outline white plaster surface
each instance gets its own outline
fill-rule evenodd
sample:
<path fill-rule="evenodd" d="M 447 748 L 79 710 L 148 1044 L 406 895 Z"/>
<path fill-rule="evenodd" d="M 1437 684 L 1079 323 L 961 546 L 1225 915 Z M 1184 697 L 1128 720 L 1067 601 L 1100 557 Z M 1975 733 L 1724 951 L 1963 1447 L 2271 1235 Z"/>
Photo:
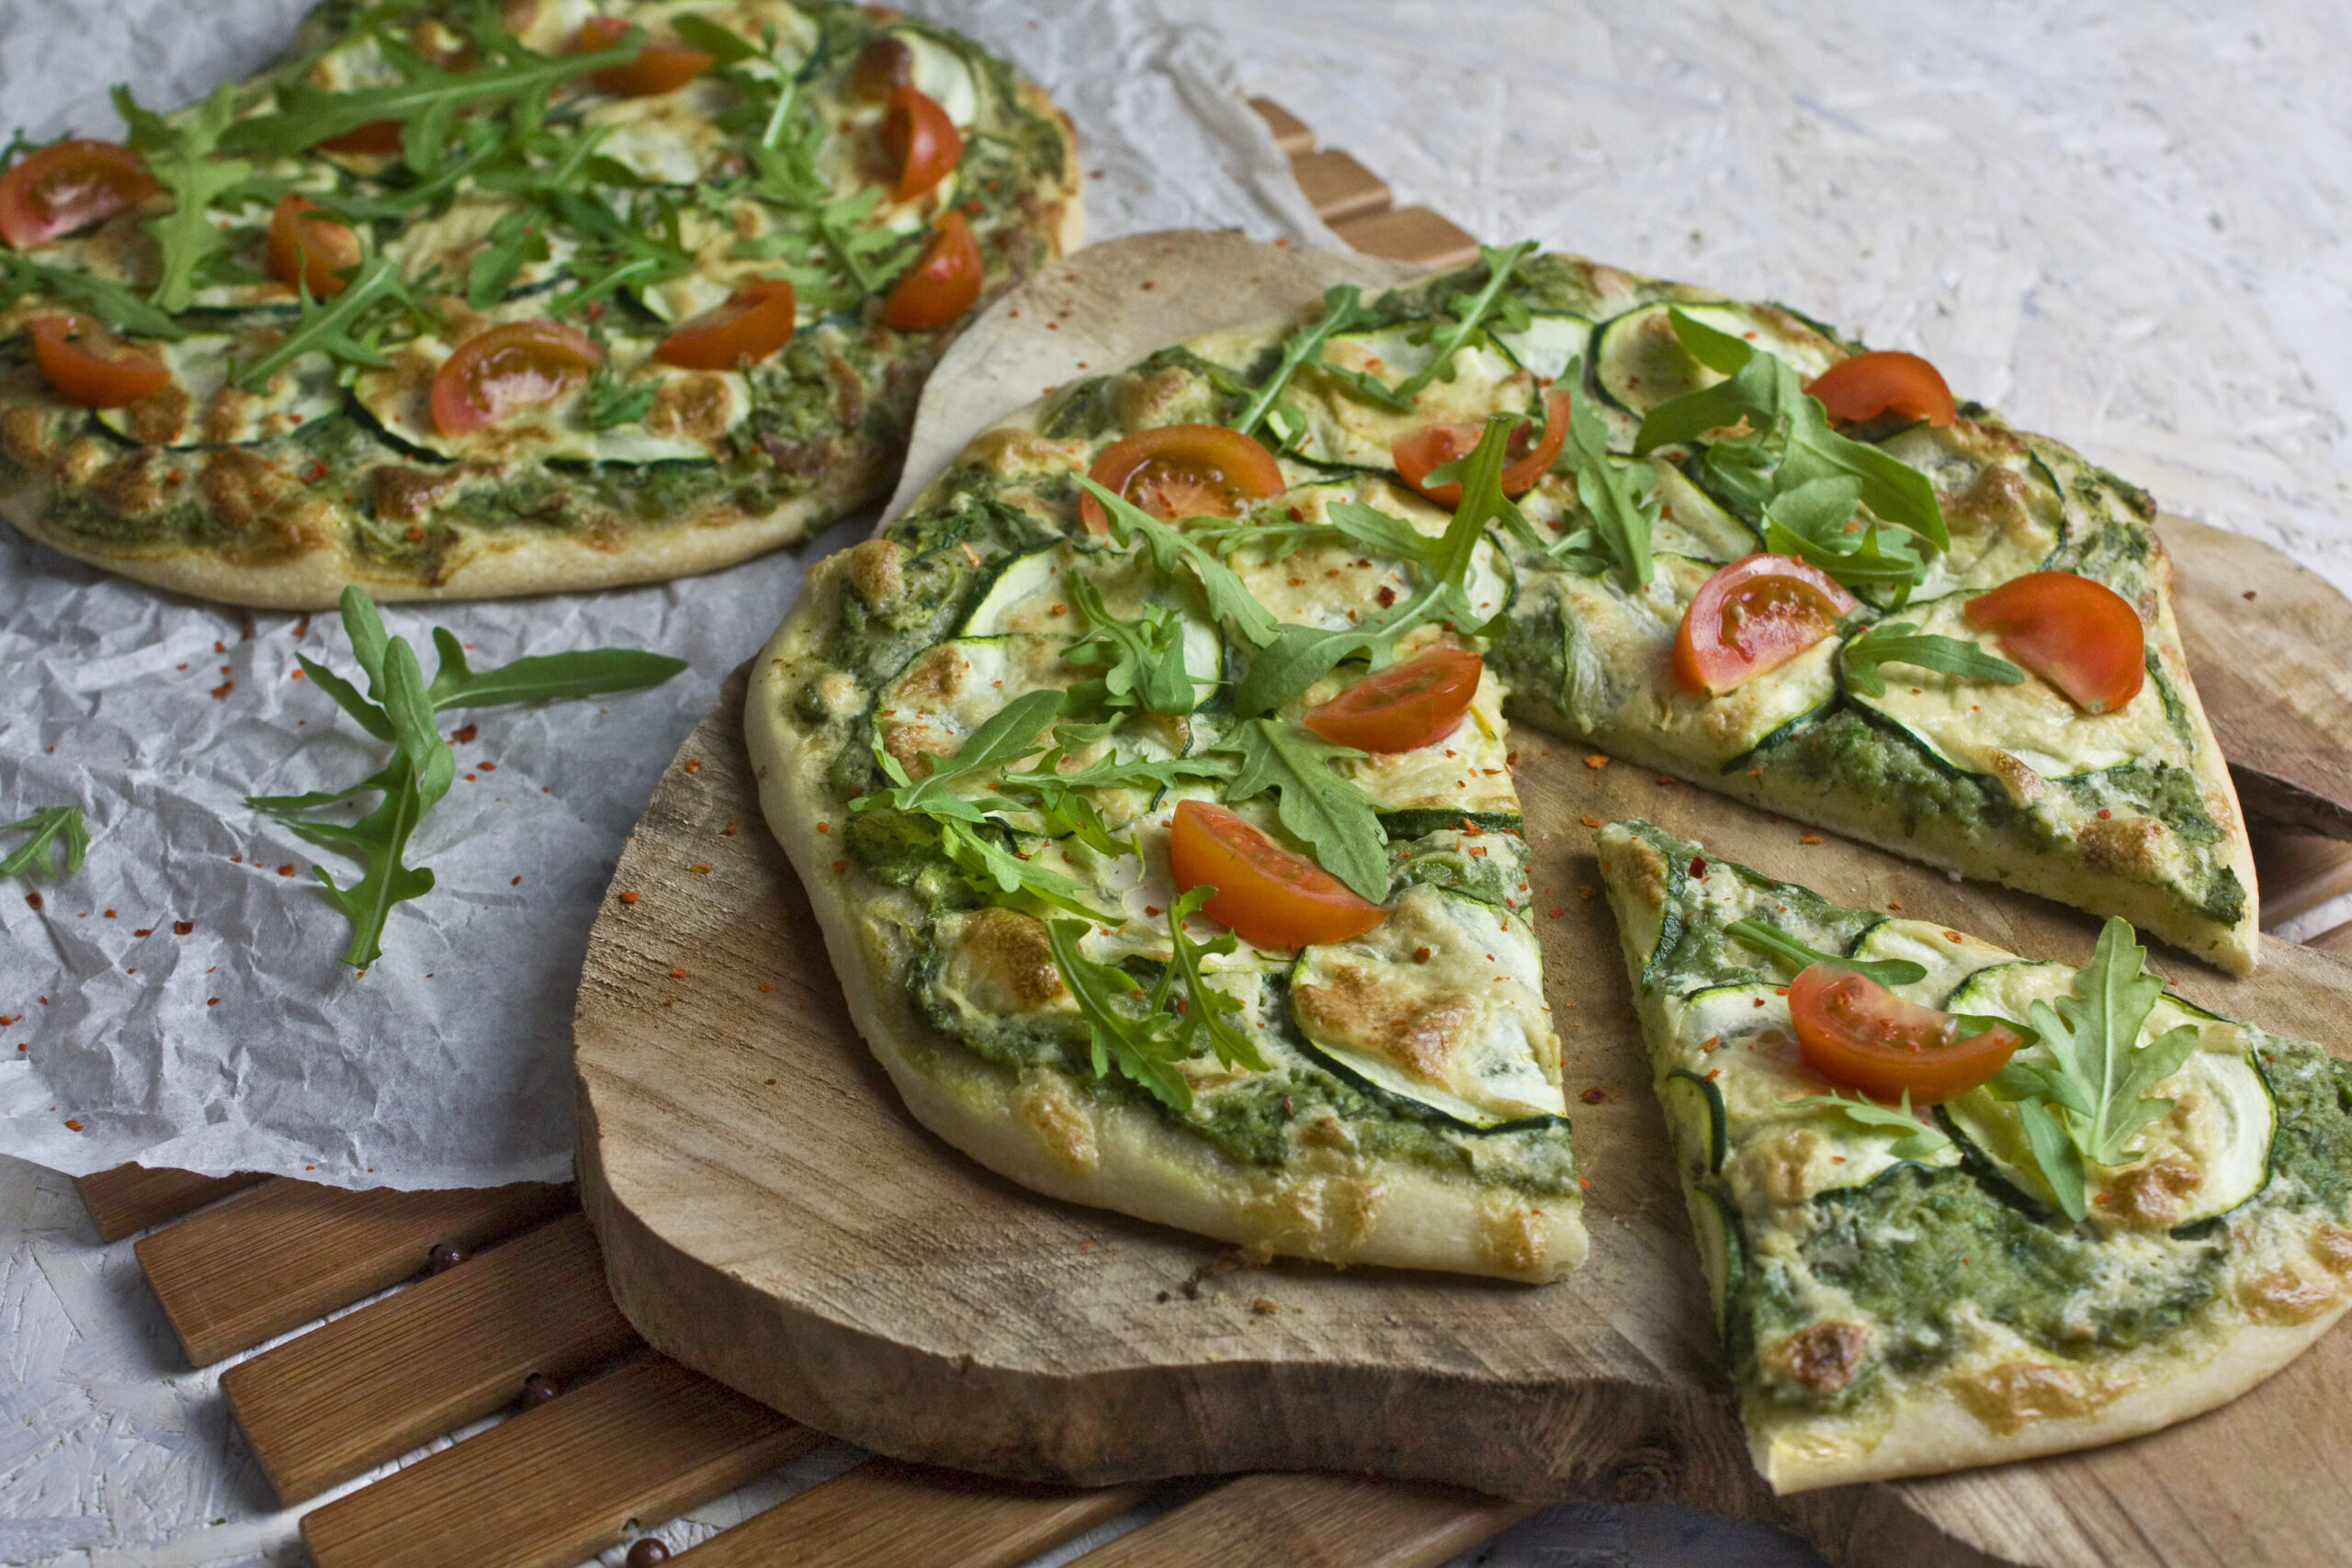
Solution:
<path fill-rule="evenodd" d="M 2181 4 L 1652 3 L 1163 0 L 1214 36 L 1157 33 L 1143 11 L 1109 57 L 1070 48 L 1058 5 L 1006 3 L 980 7 L 1007 36 L 1013 55 L 1114 120 L 1134 73 L 1181 51 L 1198 68 L 1191 90 L 1219 80 L 1217 38 L 1249 90 L 1274 96 L 1418 200 L 1494 239 L 1528 234 L 1633 267 L 1781 299 L 1884 344 L 1928 353 L 1955 384 L 2149 486 L 2169 508 L 2275 542 L 2352 587 L 2352 457 L 2344 412 L 2352 396 L 2352 118 L 2342 111 L 2352 10 L 2278 0 L 2217 7 Z M 98 1248 L 63 1179 L 0 1159 L 0 1563 L 196 1564 L 296 1561 L 290 1518 L 274 1513 L 220 1407 L 212 1373 L 186 1372 L 124 1244 Z M 297 0 L 213 0 L 195 48 L 157 47 L 172 0 L 0 0 L 0 120 L 99 126 L 98 89 L 124 73 L 166 102 L 264 54 L 300 7 Z M 1551 1510 L 1464 1560 L 1510 1566 L 1808 1562 L 1786 1540 L 1672 1510 L 1591 1506 Z M 1205 211 L 1200 169 L 1131 145 L 1089 187 L 1106 233 Z M 679 1545 L 842 1461 L 831 1451 L 663 1532 Z M 1309 227 L 1253 194 L 1253 231 Z M 639 742 L 663 757 L 692 716 L 674 715 Z M 1187 91 L 1162 73 L 1132 91 L 1179 104 Z M 767 585 L 779 594 L 797 580 L 786 565 Z"/>

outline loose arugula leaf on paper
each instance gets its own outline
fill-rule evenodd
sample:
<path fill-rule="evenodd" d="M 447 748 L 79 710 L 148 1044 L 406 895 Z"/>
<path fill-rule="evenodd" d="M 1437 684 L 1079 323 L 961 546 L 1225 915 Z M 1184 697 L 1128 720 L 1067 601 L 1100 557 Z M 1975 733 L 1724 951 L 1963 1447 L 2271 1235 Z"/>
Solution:
<path fill-rule="evenodd" d="M 341 615 L 356 661 L 368 683 L 367 692 L 305 655 L 297 655 L 305 674 L 371 736 L 393 743 L 394 753 L 379 772 L 344 789 L 248 797 L 247 805 L 282 818 L 301 837 L 359 861 L 364 870 L 355 882 L 340 886 L 322 866 L 312 870 L 354 928 L 342 962 L 363 969 L 381 956 L 383 928 L 393 905 L 421 897 L 435 885 L 431 869 L 405 863 L 409 841 L 424 818 L 446 794 L 455 775 L 454 755 L 434 724 L 434 715 L 445 709 L 604 694 L 654 686 L 685 669 L 684 660 L 632 650 L 599 649 L 524 658 L 480 673 L 470 670 L 462 647 L 444 627 L 433 629 L 440 664 L 428 684 L 408 639 L 389 635 L 372 600 L 355 585 L 342 595 Z M 377 807 L 354 824 L 322 822 L 300 814 L 369 793 L 381 795 Z"/>
<path fill-rule="evenodd" d="M 25 818 L 0 826 L 0 831 L 27 831 L 32 836 L 0 860 L 0 876 L 18 875 L 29 878 L 38 874 L 62 875 L 78 872 L 85 863 L 90 843 L 80 806 L 40 807 Z M 64 862 L 61 871 L 56 861 L 60 854 Z"/>

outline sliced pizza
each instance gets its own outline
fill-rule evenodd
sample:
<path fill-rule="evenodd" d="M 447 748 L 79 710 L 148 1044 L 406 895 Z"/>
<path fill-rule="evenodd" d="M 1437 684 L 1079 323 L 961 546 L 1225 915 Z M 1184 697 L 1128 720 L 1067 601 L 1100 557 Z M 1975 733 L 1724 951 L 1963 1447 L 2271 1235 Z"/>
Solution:
<path fill-rule="evenodd" d="M 967 39 L 889 12 L 775 0 L 327 0 L 269 73 L 167 117 L 124 100 L 129 144 L 77 139 L 11 152 L 0 195 L 0 509 L 31 537 L 148 583 L 251 604 L 323 608 L 356 581 L 379 599 L 527 593 L 665 579 L 723 566 L 797 538 L 878 495 L 898 464 L 922 378 L 975 307 L 1078 238 L 1077 169 L 1069 123 L 1035 89 Z"/>
<path fill-rule="evenodd" d="M 2157 1428 L 2235 1398 L 2301 1352 L 2352 1303 L 2352 1068 L 2314 1045 L 2204 1011 L 2150 976 L 2128 923 L 2111 918 L 2085 968 L 2023 958 L 1939 924 L 1843 908 L 1634 820 L 1600 829 L 1598 852 L 1756 1464 L 1780 1492 L 1960 1468 L 2077 1449 Z"/>

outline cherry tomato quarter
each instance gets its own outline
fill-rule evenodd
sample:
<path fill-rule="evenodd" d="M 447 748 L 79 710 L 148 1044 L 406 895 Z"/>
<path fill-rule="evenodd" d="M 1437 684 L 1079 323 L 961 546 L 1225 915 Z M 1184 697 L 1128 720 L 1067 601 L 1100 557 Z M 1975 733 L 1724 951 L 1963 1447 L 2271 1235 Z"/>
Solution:
<path fill-rule="evenodd" d="M 339 273 L 358 265 L 362 252 L 356 233 L 342 222 L 310 216 L 316 205 L 295 193 L 282 197 L 273 215 L 265 254 L 266 269 L 273 278 L 291 288 L 302 283 L 313 297 L 322 299 L 341 293 L 348 283 Z"/>
<path fill-rule="evenodd" d="M 1363 677 L 1304 716 L 1304 726 L 1327 740 L 1373 753 L 1404 752 L 1435 743 L 1455 731 L 1474 698 L 1483 672 L 1483 661 L 1477 654 L 1461 649 L 1437 648 Z"/>
<path fill-rule="evenodd" d="M 633 61 L 594 73 L 590 79 L 602 91 L 622 97 L 655 96 L 675 91 L 708 70 L 716 60 L 709 52 L 673 42 L 648 41 Z M 628 35 L 629 24 L 617 17 L 591 17 L 582 24 L 573 51 L 587 54 L 615 48 Z"/>
<path fill-rule="evenodd" d="M 1826 1079 L 1885 1102 L 1898 1102 L 1906 1092 L 1915 1107 L 1939 1103 L 1982 1085 L 2001 1069 L 2024 1041 L 2015 1031 L 1998 1025 L 1962 1040 L 1954 1016 L 1906 1000 L 1862 975 L 1835 964 L 1811 964 L 1789 986 L 1787 999 L 1803 1061 Z"/>
<path fill-rule="evenodd" d="M 944 108 L 908 82 L 898 85 L 891 94 L 881 124 L 882 144 L 898 168 L 893 198 L 902 202 L 910 200 L 934 186 L 958 165 L 964 146 L 961 134 Z"/>
<path fill-rule="evenodd" d="M 164 389 L 173 378 L 163 361 L 122 341 L 87 319 L 64 314 L 37 318 L 30 326 L 36 361 L 51 388 L 62 400 L 85 408 L 105 409 L 125 407 Z"/>
<path fill-rule="evenodd" d="M 1901 351 L 1874 351 L 1859 354 L 1837 363 L 1806 385 L 1804 390 L 1821 401 L 1834 422 L 1860 423 L 1891 413 L 1941 428 L 1951 425 L 1956 417 L 1954 400 L 1940 373 L 1925 357 Z"/>
<path fill-rule="evenodd" d="M 1349 940 L 1377 926 L 1391 911 L 1364 900 L 1313 862 L 1284 848 L 1248 820 L 1225 808 L 1196 799 L 1180 802 L 1174 814 L 1170 852 L 1171 872 L 1180 893 L 1204 885 L 1216 888 L 1202 911 L 1252 942 L 1262 946 L 1289 948 Z"/>
<path fill-rule="evenodd" d="M 1182 423 L 1139 431 L 1105 448 L 1090 468 L 1089 478 L 1153 516 L 1167 522 L 1199 515 L 1235 517 L 1252 501 L 1281 494 L 1287 487 L 1278 463 L 1262 445 L 1226 426 Z M 1100 503 L 1089 493 L 1080 502 L 1081 521 L 1091 533 L 1103 536 L 1110 528 Z"/>
<path fill-rule="evenodd" d="M 958 319 L 979 299 L 984 268 L 977 242 L 963 212 L 951 209 L 936 220 L 924 252 L 914 266 L 899 277 L 880 309 L 882 323 L 901 332 L 941 327 Z"/>
<path fill-rule="evenodd" d="M 1701 587 L 1685 612 L 1676 640 L 1674 666 L 1679 682 L 1688 690 L 1701 695 L 1722 695 L 1795 658 L 1833 632 L 1838 621 L 1857 606 L 1853 596 L 1820 569 L 1791 557 L 1758 553 L 1720 568 Z"/>
<path fill-rule="evenodd" d="M 657 362 L 683 368 L 701 370 L 729 370 L 764 359 L 782 350 L 794 336 L 796 302 L 792 285 L 785 279 L 758 280 L 738 289 L 723 303 L 684 322 L 662 338 L 651 355 Z"/>
<path fill-rule="evenodd" d="M 444 435 L 461 434 L 486 427 L 515 410 L 552 402 L 580 385 L 604 358 L 603 351 L 584 333 L 557 322 L 536 320 L 493 327 L 464 342 L 436 371 L 431 389 L 431 409 L 435 429 Z"/>
<path fill-rule="evenodd" d="M 2004 649 L 2091 715 L 2120 710 L 2137 696 L 2146 678 L 2144 626 L 2130 603 L 2105 584 L 2068 571 L 2041 571 L 2017 578 L 1965 604 L 1962 613 L 1973 626 L 1999 634 Z"/>
<path fill-rule="evenodd" d="M 1458 507 L 1463 493 L 1458 480 L 1430 485 L 1425 477 L 1436 468 L 1471 455 L 1483 433 L 1483 426 L 1471 424 L 1439 424 L 1418 429 L 1392 444 L 1392 460 L 1406 484 L 1442 507 Z M 1570 403 L 1570 392 L 1556 388 L 1545 394 L 1545 423 L 1539 438 L 1531 422 L 1521 424 L 1510 438 L 1513 457 L 1499 477 L 1505 496 L 1515 498 L 1532 487 L 1547 473 L 1564 444 Z"/>
<path fill-rule="evenodd" d="M 137 154 L 118 143 L 85 139 L 63 141 L 24 156 L 0 174 L 0 240 L 21 251 L 101 221 L 157 194 L 162 189 Z"/>

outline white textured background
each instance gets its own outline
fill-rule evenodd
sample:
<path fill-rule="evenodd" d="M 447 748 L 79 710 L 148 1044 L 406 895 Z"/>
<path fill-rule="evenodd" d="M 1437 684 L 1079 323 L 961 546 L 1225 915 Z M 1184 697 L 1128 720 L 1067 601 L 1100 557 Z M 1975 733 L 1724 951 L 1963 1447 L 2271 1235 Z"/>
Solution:
<path fill-rule="evenodd" d="M 1161 0 L 1174 15 L 1207 25 L 1249 90 L 1272 96 L 1396 185 L 1400 202 L 1425 201 L 1490 239 L 1531 235 L 1632 267 L 1781 299 L 1883 344 L 1928 353 L 1954 384 L 2148 485 L 2168 508 L 2272 540 L 2352 588 L 2352 457 L 2343 413 L 2352 397 L 2352 258 L 2346 254 L 2352 130 L 2341 73 L 2352 55 L 2352 8 L 2317 4 L 1957 6 L 1948 3 L 1541 5 L 1526 0 L 1364 5 L 1331 0 Z M 0 1160 L 0 1563 L 198 1564 L 299 1558 L 223 1414 L 211 1374 L 186 1372 L 127 1249 L 97 1247 L 64 1180 Z M 1210 175 L 1250 176 L 1249 155 L 1168 157 L 1110 133 L 1126 112 L 1221 115 L 1216 45 L 1131 24 L 1108 51 L 1078 46 L 1062 18 L 1103 6 L 993 4 L 973 24 L 1072 102 L 1105 175 L 1088 184 L 1098 233 L 1226 214 L 1264 234 L 1302 226 L 1264 194 L 1218 196 Z M 0 0 L 0 121 L 104 130 L 103 83 L 128 74 L 160 102 L 191 95 L 269 51 L 300 1 Z M 1554 1509 L 1477 1556 L 1513 1568 L 1807 1562 L 1786 1542 L 1668 1509 Z M 839 1464 L 834 1453 L 665 1532 L 679 1543 Z M 668 715 L 631 743 L 664 758 L 692 716 Z M 751 569 L 782 590 L 797 580 L 789 562 Z"/>

